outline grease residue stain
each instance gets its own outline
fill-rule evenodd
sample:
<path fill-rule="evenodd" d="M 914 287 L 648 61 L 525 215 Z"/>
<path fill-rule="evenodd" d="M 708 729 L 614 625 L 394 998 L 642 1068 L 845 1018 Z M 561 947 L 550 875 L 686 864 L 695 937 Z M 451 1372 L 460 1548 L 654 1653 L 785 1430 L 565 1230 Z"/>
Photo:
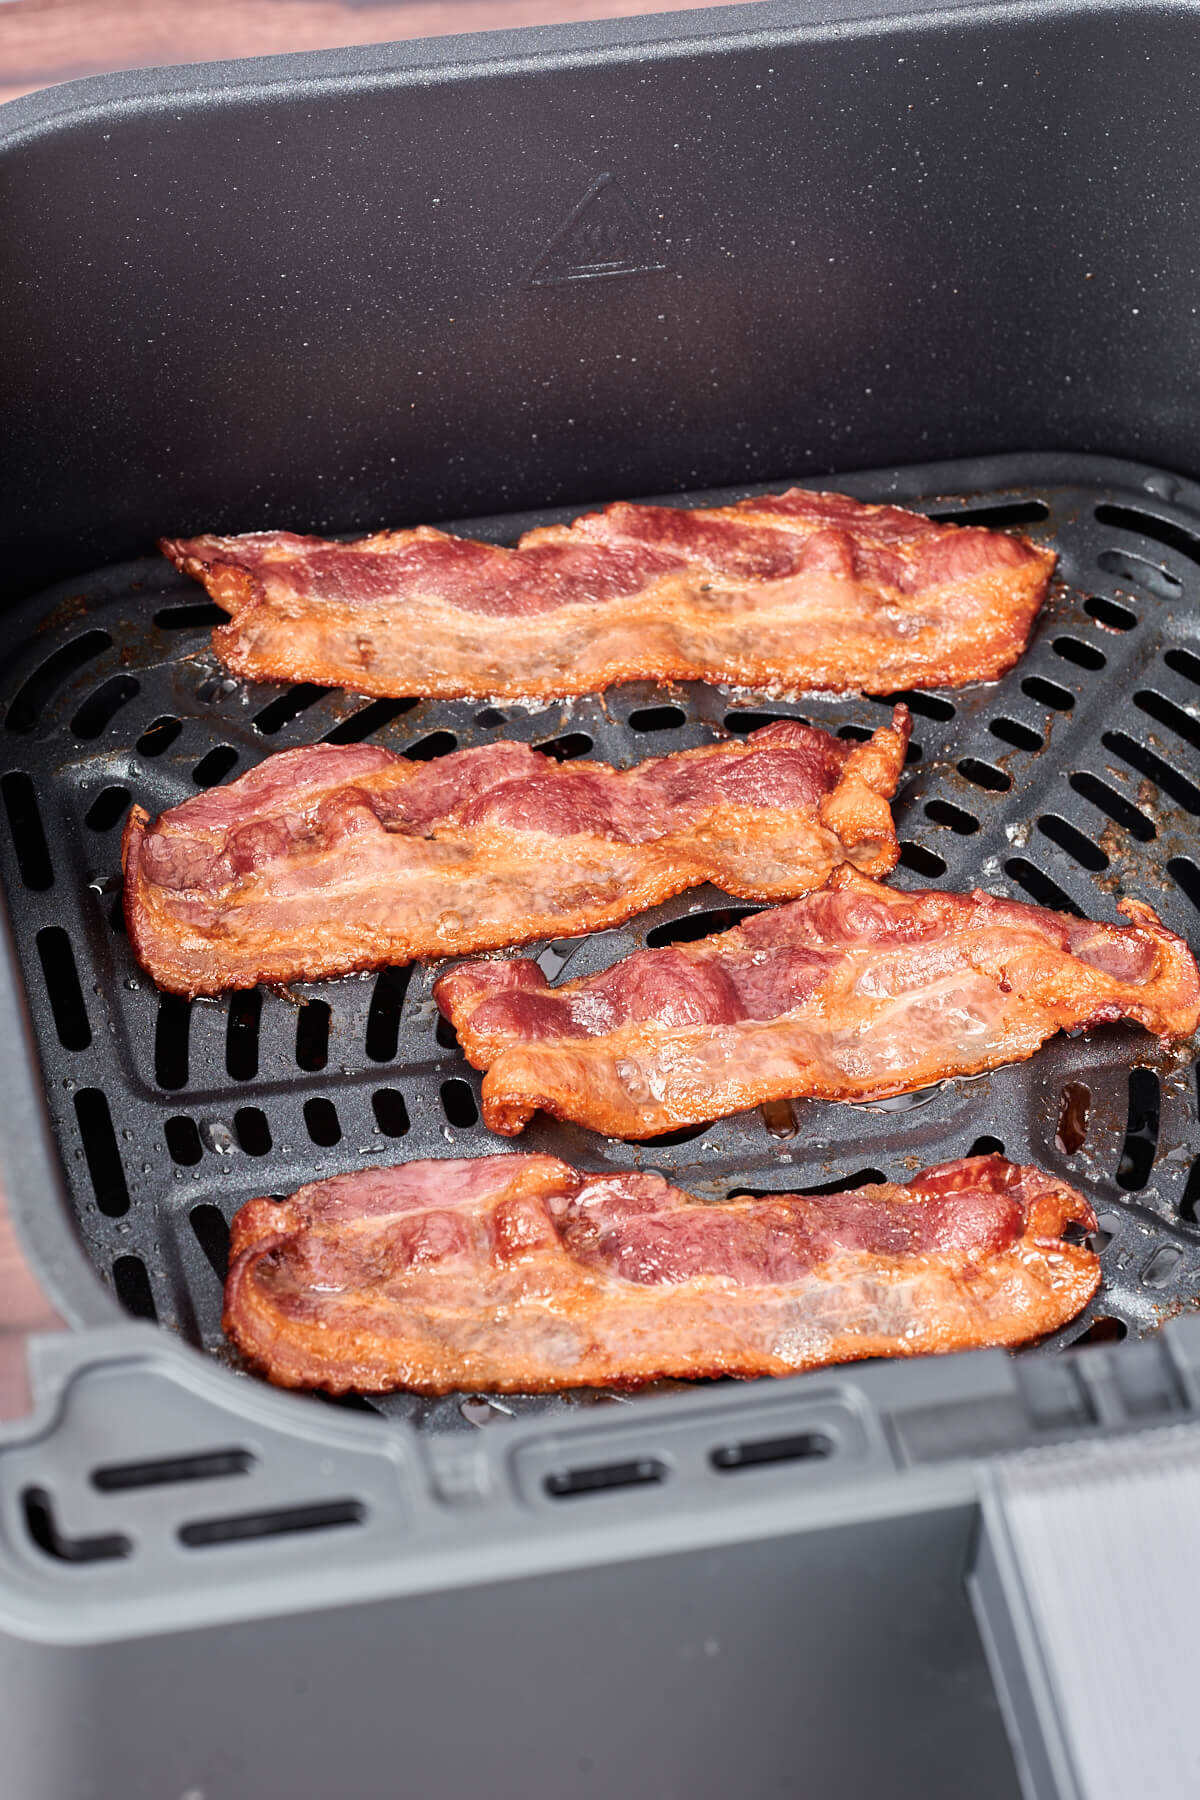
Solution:
<path fill-rule="evenodd" d="M 1086 1139 L 1091 1101 L 1090 1089 L 1083 1083 L 1073 1081 L 1063 1084 L 1055 1138 L 1056 1148 L 1064 1155 L 1074 1155 L 1081 1149 Z"/>

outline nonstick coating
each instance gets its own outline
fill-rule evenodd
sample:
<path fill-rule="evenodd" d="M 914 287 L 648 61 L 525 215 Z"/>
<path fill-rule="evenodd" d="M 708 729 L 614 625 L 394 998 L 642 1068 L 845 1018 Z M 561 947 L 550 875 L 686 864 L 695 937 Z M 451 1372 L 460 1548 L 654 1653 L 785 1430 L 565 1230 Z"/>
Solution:
<path fill-rule="evenodd" d="M 290 745 L 369 738 L 422 759 L 512 736 L 566 757 L 591 755 L 623 766 L 791 715 L 861 738 L 886 719 L 891 701 L 809 696 L 783 701 L 705 685 L 631 684 L 599 697 L 545 707 L 367 700 L 338 691 L 250 684 L 224 675 L 208 648 L 208 627 L 222 615 L 163 561 L 152 558 L 79 579 L 40 597 L 16 616 L 3 688 L 1 863 L 70 1196 L 88 1255 L 128 1309 L 231 1361 L 219 1324 L 229 1220 L 244 1200 L 366 1164 L 522 1150 L 550 1152 L 588 1169 L 655 1167 L 698 1195 L 845 1187 L 988 1148 L 1037 1163 L 1083 1185 L 1101 1214 L 1104 1285 L 1087 1312 L 1050 1342 L 1145 1333 L 1200 1296 L 1200 1130 L 1192 1047 L 1168 1054 L 1144 1033 L 1120 1026 L 1053 1041 L 1028 1063 L 875 1106 L 801 1102 L 768 1121 L 756 1111 L 638 1147 L 539 1117 L 515 1144 L 501 1143 L 478 1123 L 479 1084 L 430 999 L 433 967 L 189 1003 L 158 994 L 134 962 L 121 919 L 119 841 L 130 803 L 156 813 Z M 1136 488 L 1099 484 L 1095 462 L 1039 480 L 1047 459 L 1003 459 L 1001 488 L 978 493 L 970 464 L 932 495 L 920 471 L 858 476 L 836 484 L 851 492 L 1026 531 L 1059 551 L 1059 577 L 1025 658 L 1001 683 L 911 695 L 915 743 L 895 807 L 904 850 L 897 883 L 989 890 L 1111 920 L 1122 893 L 1148 900 L 1175 931 L 1200 937 L 1200 627 L 1200 521 L 1167 500 L 1169 477 Z M 705 887 L 604 934 L 534 947 L 551 979 L 599 969 L 632 949 L 720 930 L 747 910 Z M 581 1405 L 594 1397 L 425 1400 L 401 1395 L 343 1403 L 443 1429 L 481 1422 L 493 1414 Z M 497 542 L 569 511 L 471 525 Z"/>

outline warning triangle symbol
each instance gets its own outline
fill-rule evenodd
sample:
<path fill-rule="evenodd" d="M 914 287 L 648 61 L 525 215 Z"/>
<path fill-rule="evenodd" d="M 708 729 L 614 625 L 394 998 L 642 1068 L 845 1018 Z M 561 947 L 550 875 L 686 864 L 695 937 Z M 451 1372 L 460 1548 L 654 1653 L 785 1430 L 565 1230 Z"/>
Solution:
<path fill-rule="evenodd" d="M 550 240 L 546 250 L 530 274 L 531 285 L 545 285 L 662 270 L 667 266 L 658 252 L 651 230 L 614 176 L 604 172 L 591 185 Z"/>

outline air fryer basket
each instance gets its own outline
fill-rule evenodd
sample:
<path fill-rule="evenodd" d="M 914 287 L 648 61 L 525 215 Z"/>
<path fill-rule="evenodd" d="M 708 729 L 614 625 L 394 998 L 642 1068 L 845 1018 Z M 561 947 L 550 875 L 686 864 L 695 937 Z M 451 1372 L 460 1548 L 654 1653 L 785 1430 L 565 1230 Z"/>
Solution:
<path fill-rule="evenodd" d="M 543 1149 L 586 1168 L 654 1167 L 706 1198 L 758 1190 L 830 1190 L 994 1147 L 1082 1182 L 1101 1215 L 1103 1286 L 1089 1309 L 1050 1343 L 1145 1333 L 1200 1297 L 1200 1133 L 1191 1049 L 1167 1052 L 1141 1031 L 1119 1026 L 1053 1041 L 1028 1063 L 876 1105 L 780 1105 L 638 1145 L 622 1144 L 540 1117 L 514 1146 L 492 1138 L 479 1121 L 479 1084 L 429 997 L 435 969 L 423 967 L 194 1003 L 157 992 L 135 964 L 123 927 L 119 871 L 120 826 L 133 801 L 155 813 L 291 744 L 377 740 L 418 759 L 515 735 L 562 759 L 590 755 L 623 765 L 792 715 L 865 738 L 892 702 L 817 696 L 784 702 L 722 688 L 634 684 L 595 698 L 543 707 L 367 699 L 314 686 L 256 686 L 225 675 L 208 649 L 207 628 L 223 615 L 163 562 L 152 558 L 71 582 L 25 605 L 5 682 L 2 866 L 72 1205 L 89 1256 L 126 1308 L 231 1361 L 219 1324 L 231 1213 L 254 1194 L 283 1194 L 315 1176 L 408 1159 Z M 1026 531 L 1059 551 L 1059 577 L 1028 652 L 1005 680 L 957 692 L 908 693 L 915 738 L 895 809 L 904 849 L 898 882 L 990 890 L 1107 919 L 1121 893 L 1148 900 L 1171 927 L 1194 939 L 1200 902 L 1200 721 L 1195 589 L 1200 577 L 1200 517 L 1177 503 L 1171 478 L 1093 459 L 1014 457 L 991 463 L 860 475 L 837 484 L 859 495 Z M 703 888 L 610 932 L 533 947 L 548 975 L 579 976 L 637 947 L 699 937 L 750 910 Z M 583 1394 L 563 1399 L 393 1396 L 344 1403 L 440 1428 L 608 1397 Z M 465 526 L 498 542 L 570 512 L 547 512 Z"/>
<path fill-rule="evenodd" d="M 961 1794 L 963 1769 L 994 1800 L 1015 1794 L 995 1689 L 1032 1795 L 1075 1800 L 1073 1733 L 1005 1494 L 1036 1463 L 1062 1503 L 1038 1541 L 1092 1590 L 1098 1610 L 1066 1609 L 1058 1634 L 1107 1716 L 1136 1723 L 1134 1776 L 1111 1764 L 1116 1791 L 1168 1792 L 1157 1757 L 1179 1751 L 1194 1777 L 1186 1683 L 1187 1543 L 1169 1573 L 1174 1613 L 1147 1584 L 1143 1546 L 1167 1539 L 1145 1463 L 1167 1465 L 1178 1519 L 1200 1415 L 1200 1137 L 1192 1066 L 1131 1029 L 1053 1041 L 1029 1063 L 895 1109 L 796 1106 L 794 1135 L 773 1137 L 758 1114 L 640 1150 L 537 1124 L 514 1147 L 556 1144 L 580 1164 L 657 1165 L 701 1192 L 813 1186 L 910 1167 L 990 1140 L 1086 1182 L 1104 1219 L 1104 1289 L 1077 1332 L 1129 1342 L 877 1363 L 775 1383 L 707 1384 L 626 1403 L 541 1402 L 394 1399 L 345 1411 L 228 1372 L 217 1326 L 224 1227 L 241 1199 L 369 1160 L 484 1150 L 473 1077 L 437 1030 L 425 971 L 182 1008 L 145 985 L 114 922 L 120 811 L 136 797 L 154 811 L 284 745 L 360 732 L 420 754 L 511 734 L 624 763 L 778 711 L 865 731 L 887 715 L 876 703 L 629 688 L 567 709 L 384 707 L 342 695 L 230 686 L 206 654 L 204 596 L 148 554 L 155 534 L 281 526 L 331 533 L 488 514 L 496 538 L 585 502 L 794 478 L 952 513 L 988 511 L 1057 544 L 1063 579 L 1024 663 L 997 688 L 915 697 L 917 759 L 898 802 L 907 881 L 986 886 L 1108 917 L 1122 888 L 1192 937 L 1200 887 L 1195 605 L 1200 518 L 1200 327 L 1193 270 L 1200 231 L 1200 5 L 1197 0 L 767 1 L 762 5 L 103 78 L 0 108 L 0 561 L 6 584 L 0 730 L 0 864 L 34 1030 L 29 1040 L 0 943 L 0 1008 L 9 1042 L 0 1175 L 33 1270 L 71 1328 L 29 1339 L 30 1413 L 0 1427 L 0 1736 L 13 1800 L 390 1793 L 398 1779 L 425 1797 L 766 1792 Z M 545 962 L 573 973 L 729 903 L 707 892 Z M 1140 1595 L 1107 1630 L 1098 1605 Z"/>

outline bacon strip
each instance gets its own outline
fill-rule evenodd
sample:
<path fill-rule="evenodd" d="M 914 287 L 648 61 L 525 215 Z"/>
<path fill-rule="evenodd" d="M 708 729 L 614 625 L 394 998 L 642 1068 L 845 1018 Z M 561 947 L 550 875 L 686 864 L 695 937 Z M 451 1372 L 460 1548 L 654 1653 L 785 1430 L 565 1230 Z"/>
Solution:
<path fill-rule="evenodd" d="M 310 980 L 422 957 L 439 957 L 608 927 L 706 880 L 751 900 L 791 897 L 819 886 L 843 859 L 879 875 L 895 867 L 898 845 L 888 802 L 903 766 L 911 719 L 903 706 L 868 742 L 854 745 L 796 721 L 779 721 L 747 737 L 657 759 L 623 772 L 598 762 L 559 763 L 511 741 L 419 764 L 376 746 L 314 747 L 278 753 L 229 786 L 210 790 L 163 814 L 153 827 L 141 807 L 132 809 L 124 838 L 126 920 L 136 955 L 161 988 L 194 996 L 273 981 Z"/>
<path fill-rule="evenodd" d="M 879 694 L 915 685 L 954 685 L 996 678 L 1018 659 L 1047 588 L 1056 556 L 1023 538 L 977 527 L 941 524 L 902 509 L 796 489 L 706 511 L 617 503 L 568 525 L 532 530 L 513 549 L 457 538 L 427 527 L 383 532 L 349 544 L 281 532 L 161 540 L 161 548 L 177 568 L 199 579 L 232 621 L 213 632 L 213 647 L 229 670 L 257 679 L 311 681 L 380 696 L 575 696 L 635 678 L 721 680 L 762 688 L 856 690 Z"/>
<path fill-rule="evenodd" d="M 440 978 L 433 991 L 474 1067 L 488 1069 L 482 1088 L 484 1121 L 505 1136 L 519 1132 L 538 1108 L 617 1138 L 643 1138 L 787 1096 L 859 1101 L 904 1093 L 949 1076 L 966 1075 L 1026 1058 L 1054 1032 L 1129 1017 L 1163 1038 L 1187 1037 L 1200 1024 L 1200 976 L 1190 949 L 1141 902 L 1119 902 L 1131 926 L 1100 925 L 988 895 L 888 889 L 843 866 L 823 890 L 699 942 L 635 954 L 602 973 L 551 990 L 537 965 L 524 959 L 466 964 Z"/>
<path fill-rule="evenodd" d="M 251 1200 L 233 1221 L 223 1328 L 244 1354 L 279 1385 L 366 1391 L 535 1391 L 676 1377 L 783 1375 L 834 1362 L 1024 1343 L 1061 1326 L 1081 1311 L 1100 1283 L 1100 1261 L 1089 1247 L 1062 1238 L 1094 1231 L 1097 1220 L 1081 1193 L 1036 1169 L 985 1156 L 930 1168 L 905 1187 L 886 1183 L 832 1196 L 776 1195 L 705 1205 L 653 1174 L 587 1175 L 549 1156 L 430 1161 L 345 1175 L 304 1186 L 288 1201 Z"/>

